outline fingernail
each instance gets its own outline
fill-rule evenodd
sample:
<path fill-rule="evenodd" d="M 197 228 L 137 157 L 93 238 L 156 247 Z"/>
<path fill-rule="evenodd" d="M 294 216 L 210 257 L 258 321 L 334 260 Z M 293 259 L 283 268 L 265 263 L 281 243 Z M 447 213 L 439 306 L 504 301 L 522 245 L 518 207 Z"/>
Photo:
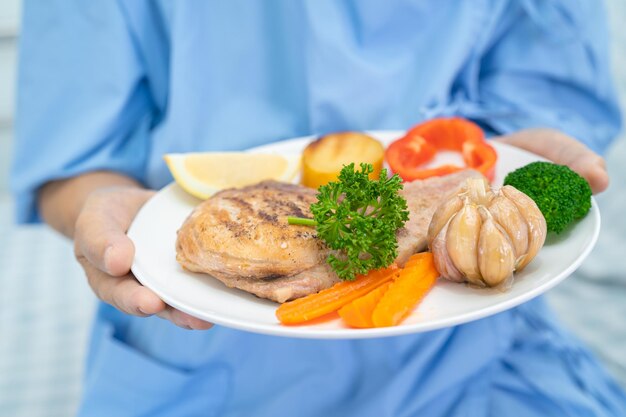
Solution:
<path fill-rule="evenodd" d="M 113 254 L 113 249 L 114 249 L 113 245 L 109 245 L 105 250 L 104 252 L 103 259 L 103 264 L 104 268 L 107 273 L 111 274 L 111 267 L 110 265 L 112 260 Z"/>
<path fill-rule="evenodd" d="M 149 308 L 148 308 L 144 305 L 138 305 L 136 308 L 136 309 L 138 313 L 147 317 L 157 314 L 154 311 L 150 312 L 148 312 Z"/>

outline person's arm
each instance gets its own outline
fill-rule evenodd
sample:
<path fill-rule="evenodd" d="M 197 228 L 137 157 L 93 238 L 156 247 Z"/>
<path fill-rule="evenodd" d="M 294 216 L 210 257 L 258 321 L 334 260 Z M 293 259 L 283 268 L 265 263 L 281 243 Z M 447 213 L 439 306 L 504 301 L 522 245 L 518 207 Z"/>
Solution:
<path fill-rule="evenodd" d="M 44 185 L 38 192 L 39 212 L 43 220 L 54 229 L 69 238 L 74 239 L 76 222 L 89 196 L 96 190 L 114 187 L 143 190 L 143 188 L 135 179 L 120 173 L 105 171 L 94 171 L 64 180 L 52 181 Z"/>
<path fill-rule="evenodd" d="M 125 232 L 138 210 L 153 193 L 142 188 L 151 134 L 152 116 L 160 110 L 152 95 L 142 57 L 122 9 L 123 3 L 110 1 L 26 0 L 23 6 L 23 30 L 20 40 L 16 139 L 11 181 L 16 198 L 17 221 L 30 222 L 44 220 L 57 230 L 74 240 L 76 257 L 84 269 L 89 284 L 100 299 L 127 313 L 142 316 L 157 314 L 182 327 L 204 329 L 211 325 L 169 307 L 150 290 L 140 285 L 129 272 L 135 249 Z"/>
<path fill-rule="evenodd" d="M 171 321 L 181 327 L 191 329 L 209 329 L 211 324 L 174 309 L 167 305 L 153 292 L 140 284 L 131 273 L 130 269 L 134 255 L 134 247 L 132 241 L 126 235 L 127 230 L 140 207 L 152 196 L 154 192 L 143 188 L 135 179 L 122 174 L 104 171 L 96 171 L 87 173 L 63 180 L 49 182 L 43 186 L 38 194 L 39 209 L 43 219 L 55 229 L 74 240 L 75 256 L 83 268 L 89 283 L 97 297 L 126 313 L 139 316 L 157 315 Z"/>

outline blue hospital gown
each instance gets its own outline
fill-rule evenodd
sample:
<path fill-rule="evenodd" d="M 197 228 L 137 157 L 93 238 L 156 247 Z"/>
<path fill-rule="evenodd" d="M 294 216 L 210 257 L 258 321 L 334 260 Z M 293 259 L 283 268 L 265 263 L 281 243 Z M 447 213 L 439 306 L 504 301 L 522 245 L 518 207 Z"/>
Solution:
<path fill-rule="evenodd" d="M 602 153 L 619 128 L 620 120 L 609 75 L 604 10 L 596 0 L 530 0 L 348 1 L 332 0 L 270 1 L 26 0 L 21 41 L 16 154 L 11 178 L 18 204 L 19 222 L 38 221 L 35 192 L 46 181 L 74 176 L 94 169 L 123 172 L 156 189 L 172 181 L 161 157 L 166 152 L 237 150 L 291 137 L 344 130 L 403 129 L 429 117 L 456 114 L 476 120 L 492 136 L 534 126 L 559 128 Z M 158 318 L 129 317 L 102 303 L 94 324 L 79 414 L 83 416 L 397 416 L 626 416 L 626 396 L 580 343 L 560 327 L 540 298 L 512 310 L 468 324 L 422 334 L 367 340 L 302 340 L 259 335 L 217 326 L 209 331 L 186 331 Z"/>

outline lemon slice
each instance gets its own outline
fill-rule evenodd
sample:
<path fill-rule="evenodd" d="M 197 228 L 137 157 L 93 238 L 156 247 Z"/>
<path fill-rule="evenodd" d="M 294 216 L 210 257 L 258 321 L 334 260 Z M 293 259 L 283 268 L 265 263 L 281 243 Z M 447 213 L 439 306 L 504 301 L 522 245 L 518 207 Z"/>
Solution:
<path fill-rule="evenodd" d="M 286 182 L 292 182 L 300 170 L 301 155 L 286 155 L 233 152 L 224 152 L 218 153 L 208 152 L 201 153 L 165 154 L 164 159 L 176 182 L 185 190 L 192 195 L 202 199 L 206 199 L 218 191 L 226 188 L 241 187 L 254 184 L 264 180 L 274 180 Z"/>

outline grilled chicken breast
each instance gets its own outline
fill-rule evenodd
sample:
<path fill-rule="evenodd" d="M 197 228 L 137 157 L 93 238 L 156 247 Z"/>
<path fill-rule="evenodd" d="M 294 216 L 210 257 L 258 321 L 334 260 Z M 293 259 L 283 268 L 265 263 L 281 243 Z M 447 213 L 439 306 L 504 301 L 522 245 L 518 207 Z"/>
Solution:
<path fill-rule="evenodd" d="M 264 298 L 282 302 L 320 291 L 331 286 L 339 280 L 326 261 L 329 251 L 317 237 L 313 227 L 288 225 L 287 216 L 312 217 L 309 208 L 310 204 L 316 201 L 316 191 L 302 186 L 271 181 L 266 181 L 252 186 L 221 191 L 199 205 L 187 219 L 178 232 L 176 247 L 178 261 L 186 270 L 210 274 L 230 287 L 238 288 Z M 456 190 L 466 178 L 482 175 L 474 171 L 463 171 L 446 177 L 434 178 L 405 184 L 402 194 L 406 198 L 410 213 L 408 222 L 398 232 L 398 264 L 402 266 L 411 255 L 425 248 L 427 230 L 435 209 L 448 195 Z"/>

